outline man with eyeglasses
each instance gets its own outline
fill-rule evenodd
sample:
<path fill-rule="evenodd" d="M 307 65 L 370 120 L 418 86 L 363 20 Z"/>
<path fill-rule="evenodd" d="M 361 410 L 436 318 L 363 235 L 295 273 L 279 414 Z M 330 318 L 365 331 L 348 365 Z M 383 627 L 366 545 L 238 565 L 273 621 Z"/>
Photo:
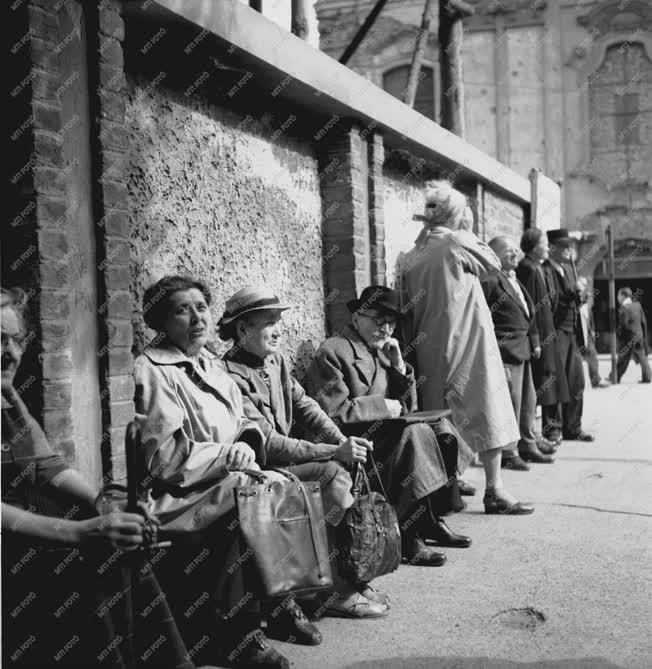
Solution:
<path fill-rule="evenodd" d="M 445 418 L 432 425 L 425 422 L 393 420 L 417 410 L 417 381 L 412 367 L 406 363 L 393 333 L 401 314 L 397 292 L 383 286 L 371 286 L 364 289 L 359 299 L 351 300 L 347 305 L 352 314 L 352 323 L 341 333 L 322 342 L 308 371 L 306 382 L 309 392 L 345 434 L 365 437 L 374 442 L 374 456 L 379 465 L 381 479 L 390 501 L 396 508 L 401 526 L 404 558 L 412 564 L 435 566 L 445 563 L 445 556 L 432 550 L 425 542 L 432 539 L 438 546 L 469 547 L 471 538 L 453 533 L 441 517 L 461 507 L 456 477 L 472 459 L 472 452 Z"/>

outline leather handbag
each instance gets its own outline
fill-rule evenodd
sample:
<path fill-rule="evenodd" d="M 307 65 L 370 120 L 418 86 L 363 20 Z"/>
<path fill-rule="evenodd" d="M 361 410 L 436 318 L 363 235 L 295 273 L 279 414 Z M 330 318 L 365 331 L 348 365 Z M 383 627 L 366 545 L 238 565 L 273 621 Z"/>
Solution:
<path fill-rule="evenodd" d="M 269 468 L 287 477 L 288 481 L 270 480 L 262 471 L 244 470 L 256 481 L 251 485 L 239 487 L 234 491 L 239 519 L 241 533 L 250 551 L 251 559 L 255 565 L 261 598 L 277 597 L 291 593 L 308 593 L 332 587 L 333 577 L 329 559 L 328 545 L 320 485 L 316 482 L 302 482 L 293 474 L 283 469 Z"/>
<path fill-rule="evenodd" d="M 375 474 L 383 494 L 371 490 L 365 467 L 358 463 L 353 490 L 356 500 L 352 506 L 347 509 L 341 522 L 337 527 L 338 565 L 340 573 L 353 583 L 367 583 L 378 577 L 396 570 L 401 562 L 401 541 L 399 525 L 395 509 L 387 502 L 386 494 L 373 457 L 368 453 Z"/>

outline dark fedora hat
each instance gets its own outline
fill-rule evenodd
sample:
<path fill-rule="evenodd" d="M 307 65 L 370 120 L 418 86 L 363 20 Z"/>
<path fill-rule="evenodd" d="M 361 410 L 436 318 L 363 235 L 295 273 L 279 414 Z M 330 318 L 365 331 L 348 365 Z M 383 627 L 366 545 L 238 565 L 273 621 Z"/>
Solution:
<path fill-rule="evenodd" d="M 559 228 L 561 229 L 549 230 L 547 232 L 548 242 L 555 245 L 562 246 L 571 246 L 574 240 L 570 235 L 567 229 L 563 228 Z"/>
<path fill-rule="evenodd" d="M 359 298 L 347 302 L 347 306 L 350 312 L 363 311 L 370 309 L 374 309 L 378 311 L 395 315 L 399 318 L 403 316 L 400 306 L 398 293 L 390 288 L 383 286 L 376 285 L 367 287 L 363 290 Z"/>

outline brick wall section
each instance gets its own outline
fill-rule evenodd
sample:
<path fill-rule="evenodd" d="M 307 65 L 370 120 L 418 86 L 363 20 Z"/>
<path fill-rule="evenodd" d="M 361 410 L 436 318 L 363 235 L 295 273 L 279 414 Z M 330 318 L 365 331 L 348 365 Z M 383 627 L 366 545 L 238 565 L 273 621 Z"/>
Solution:
<path fill-rule="evenodd" d="M 98 285 L 98 310 L 101 324 L 100 381 L 102 404 L 102 456 L 104 476 L 119 480 L 126 476 L 124 449 L 125 427 L 134 417 L 134 394 L 131 317 L 133 312 L 130 291 L 130 254 L 126 165 L 127 133 L 125 122 L 125 79 L 122 43 L 124 39 L 124 22 L 120 13 L 120 4 L 112 0 L 104 0 L 97 6 L 89 8 L 89 52 L 96 54 L 89 64 L 89 80 L 94 143 L 93 156 L 94 217 L 96 222 Z"/>
<path fill-rule="evenodd" d="M 371 273 L 371 283 L 379 285 L 385 285 L 386 279 L 385 236 L 384 211 L 384 186 L 383 175 L 384 153 L 384 144 L 382 136 L 375 132 L 368 145 L 369 173 L 368 181 L 369 185 L 369 221 L 370 243 Z"/>
<path fill-rule="evenodd" d="M 40 335 L 38 380 L 39 398 L 27 397 L 31 409 L 41 421 L 50 445 L 72 463 L 76 460 L 72 432 L 71 370 L 72 366 L 71 331 L 68 316 L 68 280 L 69 236 L 66 223 L 66 198 L 62 144 L 62 116 L 58 88 L 60 81 L 58 55 L 60 51 L 58 17 L 52 3 L 45 0 L 32 0 L 25 6 L 29 29 L 29 48 L 31 62 L 29 68 L 30 85 L 25 90 L 31 112 L 29 127 L 24 136 L 26 141 L 32 144 L 31 171 L 21 190 L 24 207 L 30 207 L 32 213 L 22 221 L 26 235 L 34 240 L 36 251 L 26 262 L 26 270 L 18 281 L 34 295 L 29 305 L 32 321 Z M 29 274 L 35 279 L 35 285 L 29 286 Z"/>
<path fill-rule="evenodd" d="M 367 173 L 363 166 L 363 161 L 367 161 L 366 149 L 363 155 L 363 144 L 358 128 L 340 123 L 337 130 L 333 129 L 329 134 L 331 138 L 329 144 L 321 149 L 319 157 L 320 183 L 322 201 L 324 252 L 324 273 L 327 329 L 329 333 L 334 333 L 343 327 L 349 320 L 346 302 L 356 297 L 368 283 L 368 263 L 364 253 L 368 247 L 367 230 L 368 212 L 366 202 L 367 180 L 362 176 Z"/>

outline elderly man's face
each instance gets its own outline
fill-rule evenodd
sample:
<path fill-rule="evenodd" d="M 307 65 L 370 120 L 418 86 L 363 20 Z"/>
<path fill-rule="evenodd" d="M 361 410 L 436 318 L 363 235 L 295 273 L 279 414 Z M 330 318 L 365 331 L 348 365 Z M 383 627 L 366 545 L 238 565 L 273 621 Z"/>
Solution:
<path fill-rule="evenodd" d="M 212 318 L 208 305 L 202 292 L 196 288 L 185 290 L 177 291 L 169 297 L 168 314 L 164 326 L 164 330 L 168 340 L 189 356 L 196 356 L 207 341 L 212 328 Z"/>
<path fill-rule="evenodd" d="M 2 343 L 1 364 L 1 384 L 3 389 L 11 387 L 22 358 L 24 347 L 25 335 L 22 322 L 20 318 L 12 306 L 5 306 L 0 309 L 1 319 L 1 339 Z"/>
<path fill-rule="evenodd" d="M 520 251 L 513 242 L 507 240 L 497 250 L 496 256 L 497 255 L 501 263 L 502 269 L 508 271 L 515 270 L 518 265 L 520 255 Z"/>
<path fill-rule="evenodd" d="M 352 319 L 354 327 L 360 336 L 369 348 L 382 348 L 387 341 L 392 335 L 396 326 L 396 316 L 386 313 L 382 313 L 375 309 L 366 309 L 368 310 L 354 313 Z"/>

